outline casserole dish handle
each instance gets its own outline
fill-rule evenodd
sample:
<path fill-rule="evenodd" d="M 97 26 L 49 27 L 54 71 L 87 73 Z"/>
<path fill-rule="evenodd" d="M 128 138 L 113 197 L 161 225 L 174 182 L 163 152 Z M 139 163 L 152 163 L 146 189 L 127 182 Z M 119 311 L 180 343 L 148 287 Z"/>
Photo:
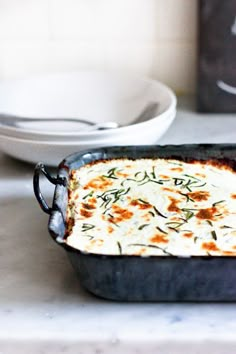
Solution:
<path fill-rule="evenodd" d="M 46 213 L 50 215 L 53 209 L 49 207 L 42 194 L 40 188 L 39 184 L 40 174 L 42 173 L 52 184 L 57 185 L 61 185 L 65 186 L 66 184 L 66 179 L 65 179 L 61 177 L 52 177 L 48 171 L 47 170 L 43 163 L 39 162 L 36 166 L 34 171 L 33 186 L 35 195 L 38 202 L 42 210 Z"/>

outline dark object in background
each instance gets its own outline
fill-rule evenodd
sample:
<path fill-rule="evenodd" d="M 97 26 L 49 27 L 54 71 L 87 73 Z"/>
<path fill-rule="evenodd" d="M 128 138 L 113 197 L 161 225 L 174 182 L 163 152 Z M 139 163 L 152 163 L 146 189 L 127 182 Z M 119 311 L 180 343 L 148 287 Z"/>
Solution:
<path fill-rule="evenodd" d="M 198 88 L 197 107 L 199 112 L 236 112 L 236 0 L 199 0 L 199 51 Z"/>

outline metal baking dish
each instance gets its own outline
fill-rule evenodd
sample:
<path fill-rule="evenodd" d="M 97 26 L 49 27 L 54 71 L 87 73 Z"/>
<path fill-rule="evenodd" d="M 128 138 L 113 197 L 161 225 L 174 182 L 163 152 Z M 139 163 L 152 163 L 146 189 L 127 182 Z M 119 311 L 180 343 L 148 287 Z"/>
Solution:
<path fill-rule="evenodd" d="M 202 144 L 198 145 L 139 146 L 101 148 L 82 153 L 76 153 L 64 159 L 59 165 L 57 177 L 52 177 L 41 163 L 36 166 L 34 176 L 34 189 L 36 197 L 42 209 L 50 215 L 48 228 L 53 239 L 65 249 L 74 268 L 78 274 L 81 283 L 87 290 L 96 295 L 108 299 L 123 301 L 236 301 L 236 257 L 218 256 L 193 256 L 186 258 L 171 256 L 153 256 L 147 257 L 120 255 L 101 255 L 89 253 L 84 253 L 65 244 L 64 240 L 66 228 L 65 221 L 67 205 L 67 189 L 68 177 L 71 169 L 76 169 L 95 160 L 126 157 L 133 159 L 147 157 L 175 158 L 185 161 L 193 159 L 205 160 L 212 159 L 224 160 L 236 169 L 236 145 L 220 144 L 215 145 Z M 56 185 L 53 203 L 51 209 L 46 203 L 40 191 L 39 184 L 39 177 L 42 172 L 49 181 Z"/>

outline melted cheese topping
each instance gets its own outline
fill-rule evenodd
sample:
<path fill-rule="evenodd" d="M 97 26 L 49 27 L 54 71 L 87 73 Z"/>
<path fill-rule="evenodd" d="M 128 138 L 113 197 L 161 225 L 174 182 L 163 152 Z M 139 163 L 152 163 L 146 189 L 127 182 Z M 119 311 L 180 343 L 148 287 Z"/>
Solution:
<path fill-rule="evenodd" d="M 175 255 L 180 256 L 203 255 L 236 255 L 236 173 L 228 166 L 212 161 L 205 162 L 195 161 L 190 163 L 169 159 L 140 159 L 136 160 L 122 159 L 115 159 L 104 161 L 98 161 L 71 172 L 67 216 L 67 233 L 66 244 L 85 252 L 104 254 L 118 254 L 147 256 L 154 255 Z"/>

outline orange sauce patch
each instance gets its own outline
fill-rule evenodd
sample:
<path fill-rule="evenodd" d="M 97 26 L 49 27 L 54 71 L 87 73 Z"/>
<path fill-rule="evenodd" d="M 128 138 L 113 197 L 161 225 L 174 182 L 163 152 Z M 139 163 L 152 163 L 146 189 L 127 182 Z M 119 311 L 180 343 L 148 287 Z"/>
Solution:
<path fill-rule="evenodd" d="M 209 241 L 211 242 L 205 242 L 202 244 L 202 248 L 207 251 L 219 251 L 219 249 L 213 241 Z"/>
<path fill-rule="evenodd" d="M 87 189 L 92 188 L 102 190 L 106 188 L 107 187 L 112 185 L 112 182 L 108 179 L 101 176 L 93 179 L 88 183 L 84 186 L 84 189 Z"/>
<path fill-rule="evenodd" d="M 167 237 L 159 234 L 157 234 L 151 238 L 150 241 L 154 243 L 167 243 L 170 241 L 166 238 Z"/>
<path fill-rule="evenodd" d="M 236 199 L 236 194 L 231 194 L 231 198 L 234 199 Z"/>
<path fill-rule="evenodd" d="M 134 206 L 138 206 L 138 208 L 143 210 L 144 209 L 148 209 L 152 207 L 151 205 L 147 203 L 148 204 L 144 203 L 140 202 L 142 201 L 136 200 L 132 200 L 130 204 L 130 205 Z"/>
<path fill-rule="evenodd" d="M 188 233 L 184 233 L 183 236 L 187 238 L 192 238 L 193 234 L 192 232 L 186 232 Z"/>
<path fill-rule="evenodd" d="M 150 222 L 151 218 L 150 219 L 150 214 L 144 214 L 142 217 L 145 221 Z"/>
<path fill-rule="evenodd" d="M 82 203 L 82 207 L 87 210 L 91 210 L 96 208 L 97 207 L 93 204 L 89 203 Z"/>
<path fill-rule="evenodd" d="M 172 222 L 178 222 L 179 224 L 180 221 L 179 216 L 174 216 L 176 217 L 173 217 L 169 220 Z"/>
<path fill-rule="evenodd" d="M 196 177 L 197 176 L 204 178 L 206 177 L 206 175 L 201 173 L 196 173 Z"/>
<path fill-rule="evenodd" d="M 170 169 L 173 171 L 179 172 L 183 172 L 183 168 L 179 167 L 174 167 Z"/>
<path fill-rule="evenodd" d="M 214 216 L 214 215 L 217 211 L 217 208 L 215 207 L 210 207 L 212 208 L 200 209 L 196 215 L 196 217 L 200 219 L 204 219 L 213 220 Z"/>
<path fill-rule="evenodd" d="M 147 251 L 146 250 L 145 248 L 141 248 L 141 249 L 133 254 L 134 255 L 138 256 L 143 254 Z"/>
<path fill-rule="evenodd" d="M 104 242 L 104 240 L 100 239 L 93 239 L 93 241 L 92 239 L 90 243 L 93 245 L 95 245 L 99 246 L 103 244 Z"/>
<path fill-rule="evenodd" d="M 108 227 L 108 233 L 112 233 L 114 231 L 113 227 L 109 226 Z"/>
<path fill-rule="evenodd" d="M 92 212 L 84 209 L 80 209 L 80 213 L 82 217 L 83 216 L 87 218 L 91 217 L 93 214 Z"/>
<path fill-rule="evenodd" d="M 112 209 L 116 214 L 123 215 L 129 215 L 128 219 L 129 218 L 134 214 L 126 209 L 119 207 L 121 206 L 116 205 L 112 205 Z"/>
<path fill-rule="evenodd" d="M 236 254 L 236 250 L 235 252 L 231 251 L 223 251 L 222 254 L 224 255 L 231 256 L 235 256 Z"/>
<path fill-rule="evenodd" d="M 170 192 L 176 192 L 172 189 L 167 187 L 162 187 L 162 190 Z"/>
<path fill-rule="evenodd" d="M 120 172 L 116 172 L 116 175 L 122 177 L 126 178 L 127 176 L 128 178 L 129 174 Z"/>
<path fill-rule="evenodd" d="M 115 216 L 114 217 L 110 217 L 109 216 L 108 221 L 114 223 L 118 223 L 129 219 L 133 216 L 133 212 L 130 211 L 126 209 L 120 207 L 116 205 L 113 205 L 112 208 L 112 210 Z"/>
<path fill-rule="evenodd" d="M 179 200 L 172 197 L 169 197 L 169 198 L 171 202 L 168 207 L 168 211 L 173 212 L 179 212 L 179 208 L 177 204 L 179 201 Z"/>
<path fill-rule="evenodd" d="M 196 192 L 192 192 L 187 194 L 190 198 L 196 201 L 203 201 L 208 199 L 209 197 L 209 192 L 205 191 L 200 191 Z"/>

